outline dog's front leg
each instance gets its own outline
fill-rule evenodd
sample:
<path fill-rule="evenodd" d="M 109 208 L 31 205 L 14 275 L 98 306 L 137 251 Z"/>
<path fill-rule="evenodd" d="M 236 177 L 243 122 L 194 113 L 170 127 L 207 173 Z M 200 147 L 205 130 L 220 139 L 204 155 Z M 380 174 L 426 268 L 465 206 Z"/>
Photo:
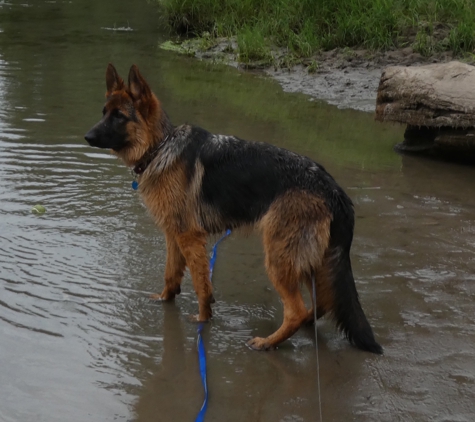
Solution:
<path fill-rule="evenodd" d="M 161 294 L 152 294 L 150 299 L 157 300 L 162 300 L 166 301 L 174 299 L 175 295 L 180 294 L 181 290 L 181 283 L 186 266 L 186 261 L 176 241 L 175 235 L 169 233 L 165 233 L 166 239 L 167 253 L 165 273 L 165 286 Z"/>
<path fill-rule="evenodd" d="M 206 243 L 207 233 L 200 231 L 188 231 L 177 235 L 176 238 L 177 243 L 185 259 L 191 274 L 193 284 L 199 303 L 199 314 L 192 318 L 197 321 L 206 321 L 211 318 L 212 313 L 210 304 L 215 302 L 212 293 L 212 286 L 210 282 L 209 263 L 206 248 Z"/>

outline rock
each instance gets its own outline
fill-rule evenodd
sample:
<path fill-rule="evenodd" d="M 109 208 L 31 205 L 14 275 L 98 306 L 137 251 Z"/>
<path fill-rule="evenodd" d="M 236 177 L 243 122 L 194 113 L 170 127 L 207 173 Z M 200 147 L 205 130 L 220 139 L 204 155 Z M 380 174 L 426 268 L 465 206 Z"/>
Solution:
<path fill-rule="evenodd" d="M 403 67 L 399 66 L 389 67 L 384 70 L 380 80 L 376 104 L 376 120 L 384 122 L 397 122 L 407 124 L 403 142 L 396 146 L 396 150 L 408 152 L 425 152 L 442 154 L 446 157 L 466 160 L 475 161 L 475 67 L 455 61 L 445 63 L 414 67 Z"/>
<path fill-rule="evenodd" d="M 415 126 L 466 128 L 475 127 L 475 67 L 456 61 L 447 63 L 413 67 L 403 67 L 397 66 L 385 68 L 380 79 L 376 104 L 376 120 L 397 122 Z"/>
<path fill-rule="evenodd" d="M 408 125 L 404 134 L 404 141 L 395 146 L 395 150 L 400 152 L 421 153 L 442 156 L 445 158 L 460 161 L 471 162 L 475 162 L 475 129 L 465 129 L 439 128 L 417 127 Z"/>

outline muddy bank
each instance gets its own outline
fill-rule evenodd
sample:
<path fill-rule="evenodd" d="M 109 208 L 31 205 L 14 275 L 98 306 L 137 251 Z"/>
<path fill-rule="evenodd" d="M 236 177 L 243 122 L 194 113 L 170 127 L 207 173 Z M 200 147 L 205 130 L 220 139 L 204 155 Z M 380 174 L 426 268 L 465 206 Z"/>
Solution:
<path fill-rule="evenodd" d="M 452 60 L 452 54 L 447 52 L 429 57 L 425 57 L 415 52 L 409 47 L 404 49 L 385 52 L 371 52 L 367 50 L 359 50 L 337 49 L 322 53 L 303 63 L 286 69 L 280 69 L 273 67 L 265 69 L 266 73 L 279 81 L 285 91 L 292 92 L 301 92 L 314 98 L 324 100 L 341 108 L 350 108 L 370 112 L 374 112 L 377 91 L 382 71 L 386 66 L 395 65 L 409 66 L 443 62 Z M 315 67 L 315 71 L 311 72 Z"/>
<path fill-rule="evenodd" d="M 278 69 L 268 68 L 264 72 L 278 81 L 286 92 L 300 92 L 311 96 L 312 98 L 325 101 L 340 108 L 351 108 L 369 112 L 374 111 L 377 89 L 381 73 L 381 69 L 370 69 L 360 68 L 340 69 L 327 65 L 321 70 L 310 75 L 304 65 L 297 65 L 290 69 Z"/>
<path fill-rule="evenodd" d="M 451 61 L 454 57 L 449 51 L 426 57 L 417 53 L 410 47 L 398 50 L 383 52 L 373 52 L 366 50 L 337 49 L 321 53 L 310 58 L 302 60 L 289 59 L 288 54 L 283 50 L 274 50 L 272 61 L 259 61 L 248 63 L 242 63 L 238 62 L 237 44 L 234 40 L 226 39 L 210 40 L 200 38 L 177 43 L 169 41 L 162 44 L 162 48 L 193 56 L 203 60 L 227 64 L 242 69 L 266 74 L 278 81 L 286 92 L 300 92 L 308 95 L 315 99 L 323 100 L 340 108 L 350 108 L 368 112 L 374 112 L 378 85 L 382 71 L 388 65 L 402 65 L 408 66 Z"/>

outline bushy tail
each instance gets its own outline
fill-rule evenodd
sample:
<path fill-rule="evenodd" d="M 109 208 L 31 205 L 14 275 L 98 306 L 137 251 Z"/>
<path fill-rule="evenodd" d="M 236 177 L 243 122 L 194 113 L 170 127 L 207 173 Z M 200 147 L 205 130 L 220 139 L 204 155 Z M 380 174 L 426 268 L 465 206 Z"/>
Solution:
<path fill-rule="evenodd" d="M 360 349 L 373 353 L 379 354 L 383 354 L 383 349 L 376 341 L 371 327 L 369 324 L 359 301 L 351 266 L 349 250 L 340 250 L 334 255 L 331 267 L 332 279 L 332 287 L 334 295 L 334 303 L 333 314 L 338 327 L 346 336 L 350 342 Z"/>

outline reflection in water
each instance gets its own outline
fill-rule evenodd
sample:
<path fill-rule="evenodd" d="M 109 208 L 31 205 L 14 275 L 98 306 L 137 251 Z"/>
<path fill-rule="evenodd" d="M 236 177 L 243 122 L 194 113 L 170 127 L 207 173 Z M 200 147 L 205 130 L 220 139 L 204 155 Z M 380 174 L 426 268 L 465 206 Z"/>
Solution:
<path fill-rule="evenodd" d="M 283 94 L 273 81 L 206 64 L 158 50 L 157 17 L 148 3 L 111 0 L 58 2 L 29 1 L 0 3 L 0 328 L 1 336 L 0 421 L 94 421 L 117 420 L 158 421 L 193 420 L 203 400 L 196 351 L 196 327 L 186 319 L 198 306 L 188 277 L 175 304 L 152 304 L 146 297 L 162 287 L 165 252 L 164 241 L 130 188 L 131 176 L 113 157 L 88 147 L 81 137 L 101 113 L 104 91 L 104 69 L 111 60 L 123 74 L 133 62 L 140 66 L 175 123 L 193 122 L 215 132 L 271 142 L 307 155 L 324 164 L 355 201 L 357 218 L 353 256 L 354 270 L 365 311 L 386 353 L 380 358 L 357 351 L 335 333 L 333 322 L 319 321 L 319 352 L 324 420 L 387 421 L 407 420 L 474 421 L 475 377 L 473 366 L 475 337 L 473 188 L 474 168 L 396 155 L 391 147 L 401 139 L 403 128 L 375 124 L 371 115 L 310 102 L 304 96 Z M 231 237 L 221 244 L 215 273 L 216 301 L 213 320 L 204 333 L 208 357 L 210 400 L 206 421 L 316 421 L 318 408 L 313 328 L 303 329 L 274 353 L 255 353 L 243 345 L 250 337 L 275 330 L 282 318 L 280 302 L 265 276 L 261 246 L 257 238 Z M 46 206 L 46 214 L 40 216 L 29 213 L 36 203 Z M 106 28 L 129 28 L 133 31 L 111 31 Z"/>
<path fill-rule="evenodd" d="M 159 420 L 193 421 L 201 407 L 202 399 L 199 394 L 202 390 L 201 382 L 198 376 L 199 372 L 198 362 L 195 353 L 190 353 L 191 349 L 186 350 L 187 340 L 184 330 L 179 308 L 173 304 L 166 304 L 163 316 L 163 352 L 161 362 L 154 367 L 153 374 L 144 387 L 143 392 L 135 406 L 137 417 L 137 422 L 157 420 L 159 414 Z"/>

